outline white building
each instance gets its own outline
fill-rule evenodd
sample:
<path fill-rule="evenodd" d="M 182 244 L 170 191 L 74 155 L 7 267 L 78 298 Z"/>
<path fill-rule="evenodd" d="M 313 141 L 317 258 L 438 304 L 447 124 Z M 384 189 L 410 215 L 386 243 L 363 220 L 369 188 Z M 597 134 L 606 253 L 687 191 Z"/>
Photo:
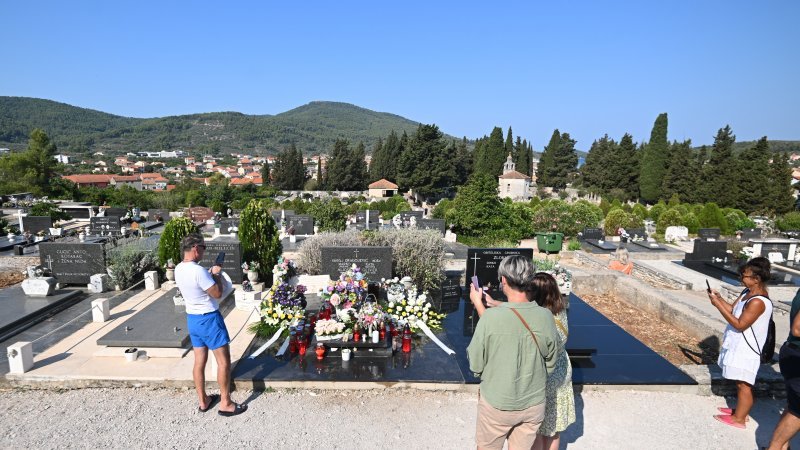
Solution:
<path fill-rule="evenodd" d="M 54 159 L 60 163 L 65 164 L 69 164 L 71 158 L 67 155 L 62 154 L 54 155 Z"/>
<path fill-rule="evenodd" d="M 503 174 L 499 177 L 498 186 L 499 198 L 511 198 L 512 200 L 527 201 L 531 199 L 530 188 L 532 179 L 528 176 L 516 171 L 511 154 L 509 154 L 503 168 Z"/>

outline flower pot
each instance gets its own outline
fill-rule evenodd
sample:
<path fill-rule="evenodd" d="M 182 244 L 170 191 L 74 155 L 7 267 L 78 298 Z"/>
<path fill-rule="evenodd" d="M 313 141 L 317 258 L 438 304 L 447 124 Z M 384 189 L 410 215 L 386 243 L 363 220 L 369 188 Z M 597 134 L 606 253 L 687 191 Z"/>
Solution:
<path fill-rule="evenodd" d="M 136 348 L 129 348 L 124 351 L 124 354 L 127 362 L 132 362 L 137 360 L 138 356 L 138 349 Z"/>
<path fill-rule="evenodd" d="M 247 273 L 247 277 L 250 282 L 253 283 L 258 282 L 259 278 L 258 272 L 254 271 L 248 271 Z"/>
<path fill-rule="evenodd" d="M 63 229 L 61 228 L 50 228 L 49 231 L 52 236 L 60 237 L 62 234 Z"/>
<path fill-rule="evenodd" d="M 349 361 L 351 357 L 351 350 L 347 348 L 343 348 L 341 352 L 341 356 L 343 361 Z"/>
<path fill-rule="evenodd" d="M 175 269 L 173 268 L 167 268 L 166 271 L 166 277 L 168 281 L 175 281 Z"/>

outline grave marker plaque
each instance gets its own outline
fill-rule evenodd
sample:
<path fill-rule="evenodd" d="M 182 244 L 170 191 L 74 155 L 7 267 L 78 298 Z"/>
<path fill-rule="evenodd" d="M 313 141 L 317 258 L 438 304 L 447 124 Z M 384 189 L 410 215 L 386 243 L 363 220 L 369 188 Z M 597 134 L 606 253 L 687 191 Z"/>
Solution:
<path fill-rule="evenodd" d="M 205 207 L 193 207 L 186 210 L 186 216 L 195 223 L 204 223 L 210 219 L 214 218 L 215 213 L 212 209 Z"/>
<path fill-rule="evenodd" d="M 22 218 L 24 231 L 31 232 L 29 233 L 35 234 L 41 231 L 49 234 L 49 228 L 52 228 L 53 222 L 50 216 L 26 216 Z"/>
<path fill-rule="evenodd" d="M 494 298 L 503 297 L 499 289 L 498 272 L 498 268 L 501 261 L 506 257 L 512 255 L 523 255 L 529 259 L 533 259 L 533 249 L 529 248 L 494 248 L 490 249 L 480 248 L 469 248 L 467 252 L 467 263 L 464 292 L 469 292 L 469 286 L 472 276 L 477 276 L 482 287 L 487 287 L 490 294 Z"/>
<path fill-rule="evenodd" d="M 271 213 L 273 219 L 280 229 L 282 211 L 285 220 L 288 220 L 288 217 L 291 216 L 295 215 L 295 214 L 294 210 L 272 210 Z"/>
<path fill-rule="evenodd" d="M 443 236 L 445 232 L 445 219 L 418 219 L 417 222 L 417 229 L 426 229 L 435 230 L 439 231 Z"/>
<path fill-rule="evenodd" d="M 646 232 L 644 228 L 634 228 L 632 229 L 626 229 L 626 231 L 632 240 L 645 239 L 646 241 L 647 237 L 647 236 Z"/>
<path fill-rule="evenodd" d="M 165 224 L 171 220 L 170 213 L 169 209 L 149 209 L 148 212 L 148 222 L 156 222 L 159 216 Z"/>
<path fill-rule="evenodd" d="M 586 240 L 590 239 L 601 240 L 605 239 L 605 235 L 603 229 L 599 228 L 584 228 L 582 235 L 582 240 Z"/>
<path fill-rule="evenodd" d="M 700 228 L 698 231 L 698 238 L 705 240 L 711 239 L 718 240 L 720 237 L 720 228 Z"/>
<path fill-rule="evenodd" d="M 124 217 L 128 212 L 129 211 L 125 208 L 117 207 L 109 207 L 105 208 L 101 208 L 100 211 L 104 211 L 104 216 L 111 216 Z"/>
<path fill-rule="evenodd" d="M 379 223 L 380 211 L 378 210 L 360 210 L 356 212 L 356 223 L 363 223 L 367 222 L 367 212 L 369 212 L 369 219 L 368 217 L 370 223 Z"/>
<path fill-rule="evenodd" d="M 241 243 L 237 238 L 221 236 L 213 240 L 205 240 L 206 249 L 202 259 L 199 264 L 203 267 L 207 269 L 213 266 L 219 252 L 225 252 L 225 258 L 222 268 L 229 276 L 234 284 L 239 284 L 243 280 Z"/>
<path fill-rule="evenodd" d="M 104 244 L 94 243 L 39 243 L 40 262 L 42 266 L 49 268 L 59 283 L 80 284 L 88 284 L 92 275 L 100 273 L 105 275 L 106 271 Z"/>
<path fill-rule="evenodd" d="M 121 228 L 120 217 L 116 216 L 104 216 L 100 217 L 92 217 L 90 220 L 90 234 L 92 235 L 109 236 L 107 235 L 117 236 L 121 234 Z"/>
<path fill-rule="evenodd" d="M 403 211 L 399 213 L 403 221 L 406 222 L 410 221 L 410 217 L 414 217 L 417 222 L 417 224 L 421 218 L 422 220 L 423 216 L 423 211 Z"/>
<path fill-rule="evenodd" d="M 712 259 L 717 258 L 725 258 L 727 255 L 727 242 L 723 241 L 706 241 L 699 239 L 694 240 L 693 252 L 685 255 L 685 261 L 697 261 L 712 262 Z"/>
<path fill-rule="evenodd" d="M 240 218 L 221 218 L 220 221 L 220 232 L 223 234 L 228 234 L 234 231 L 229 229 L 234 227 L 238 229 L 240 222 Z"/>
<path fill-rule="evenodd" d="M 294 228 L 294 235 L 314 235 L 314 217 L 307 215 L 293 215 L 286 218 L 286 226 L 287 230 L 290 228 Z"/>
<path fill-rule="evenodd" d="M 349 270 L 352 264 L 356 264 L 371 282 L 379 282 L 383 278 L 392 278 L 392 251 L 391 247 L 321 247 L 321 274 L 326 274 L 337 280 L 340 274 Z"/>
<path fill-rule="evenodd" d="M 763 230 L 760 228 L 752 228 L 748 229 L 741 230 L 741 240 L 748 241 L 752 239 L 761 239 Z"/>

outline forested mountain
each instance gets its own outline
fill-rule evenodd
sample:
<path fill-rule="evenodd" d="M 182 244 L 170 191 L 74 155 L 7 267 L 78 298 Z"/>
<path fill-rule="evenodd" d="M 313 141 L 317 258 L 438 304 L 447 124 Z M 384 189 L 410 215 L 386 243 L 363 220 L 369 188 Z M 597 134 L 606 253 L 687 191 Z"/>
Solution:
<path fill-rule="evenodd" d="M 145 119 L 123 117 L 43 99 L 0 96 L 0 147 L 23 149 L 33 128 L 42 128 L 62 152 L 73 153 L 101 151 L 113 154 L 118 153 L 175 149 L 214 154 L 241 152 L 256 154 L 273 154 L 293 143 L 307 155 L 331 152 L 337 139 L 345 139 L 356 145 L 361 140 L 368 149 L 381 138 L 385 138 L 391 131 L 412 133 L 417 129 L 418 123 L 393 114 L 377 112 L 344 103 L 330 102 L 313 102 L 277 115 L 249 115 L 233 112 L 206 113 Z"/>

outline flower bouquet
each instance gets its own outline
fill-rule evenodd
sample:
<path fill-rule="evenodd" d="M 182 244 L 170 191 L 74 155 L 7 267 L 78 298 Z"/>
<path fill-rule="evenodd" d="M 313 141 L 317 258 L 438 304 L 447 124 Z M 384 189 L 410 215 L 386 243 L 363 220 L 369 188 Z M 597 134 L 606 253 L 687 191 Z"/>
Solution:
<path fill-rule="evenodd" d="M 248 272 L 257 272 L 260 268 L 260 263 L 256 261 L 252 261 L 248 262 L 244 262 L 241 267 L 242 267 L 243 271 Z"/>
<path fill-rule="evenodd" d="M 342 337 L 346 327 L 345 323 L 332 319 L 329 320 L 321 319 L 316 322 L 315 328 L 318 341 L 323 341 L 339 339 Z"/>
<path fill-rule="evenodd" d="M 265 292 L 260 307 L 261 320 L 250 327 L 250 331 L 262 337 L 268 337 L 273 335 L 282 327 L 287 328 L 284 332 L 288 335 L 288 328 L 295 325 L 305 317 L 306 301 L 305 297 L 306 287 L 302 285 L 291 286 L 287 277 L 278 277 L 270 289 Z"/>
<path fill-rule="evenodd" d="M 389 279 L 384 281 L 383 286 L 387 293 L 388 304 L 385 312 L 400 325 L 408 323 L 413 333 L 418 331 L 420 322 L 425 324 L 432 329 L 441 329 L 442 325 L 442 320 L 446 315 L 435 311 L 430 303 L 426 292 L 419 294 L 416 285 L 412 285 L 407 290 L 398 278 Z"/>
<path fill-rule="evenodd" d="M 289 259 L 284 259 L 282 255 L 278 260 L 277 264 L 273 267 L 272 271 L 273 275 L 273 279 L 282 279 L 286 281 L 289 280 L 297 275 L 297 269 L 296 265 L 293 261 Z"/>
<path fill-rule="evenodd" d="M 344 309 L 353 308 L 358 312 L 367 294 L 368 282 L 359 268 L 354 263 L 349 270 L 341 274 L 338 280 L 329 282 L 328 285 L 319 292 L 319 296 L 325 301 L 330 302 L 337 310 Z"/>

